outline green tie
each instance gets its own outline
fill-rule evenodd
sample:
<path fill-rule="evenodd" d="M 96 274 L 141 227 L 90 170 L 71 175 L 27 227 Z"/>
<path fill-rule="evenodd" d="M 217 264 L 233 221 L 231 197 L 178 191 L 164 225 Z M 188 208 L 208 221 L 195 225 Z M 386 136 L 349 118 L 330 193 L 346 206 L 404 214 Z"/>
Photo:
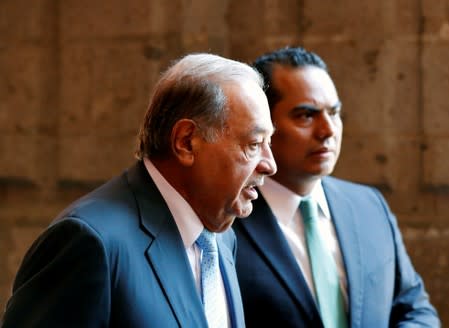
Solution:
<path fill-rule="evenodd" d="M 344 328 L 348 327 L 346 315 L 344 308 L 343 296 L 339 284 L 339 279 L 336 264 L 330 251 L 322 241 L 318 227 L 318 210 L 317 203 L 308 197 L 302 200 L 299 207 L 303 218 L 308 251 L 312 269 L 313 277 L 317 300 L 322 320 L 325 328 Z"/>

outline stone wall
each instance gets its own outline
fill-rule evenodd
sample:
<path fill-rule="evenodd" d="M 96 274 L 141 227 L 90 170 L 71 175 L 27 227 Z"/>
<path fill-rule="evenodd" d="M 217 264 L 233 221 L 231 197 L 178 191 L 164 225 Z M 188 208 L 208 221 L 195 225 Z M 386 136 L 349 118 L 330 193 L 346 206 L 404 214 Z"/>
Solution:
<path fill-rule="evenodd" d="M 397 215 L 409 253 L 445 323 L 449 325 L 449 300 L 449 230 L 446 226 L 449 221 L 449 103 L 446 98 L 449 88 L 449 0 L 320 0 L 245 0 L 105 0 L 1 0 L 0 8 L 0 309 L 4 309 L 16 270 L 26 250 L 39 233 L 64 206 L 133 162 L 133 147 L 138 126 L 146 108 L 151 90 L 161 71 L 172 60 L 187 52 L 208 51 L 248 62 L 263 52 L 286 45 L 302 45 L 317 52 L 327 61 L 343 102 L 345 128 L 343 150 L 335 175 L 379 187 Z"/>

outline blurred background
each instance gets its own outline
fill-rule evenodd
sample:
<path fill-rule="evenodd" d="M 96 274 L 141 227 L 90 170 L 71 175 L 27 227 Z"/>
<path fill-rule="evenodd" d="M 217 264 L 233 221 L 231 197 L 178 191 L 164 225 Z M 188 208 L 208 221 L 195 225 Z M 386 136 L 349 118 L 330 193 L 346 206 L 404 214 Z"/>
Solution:
<path fill-rule="evenodd" d="M 449 0 L 169 0 L 33 0 L 0 0 L 0 314 L 9 296 L 14 276 L 25 252 L 37 236 L 68 203 L 120 172 L 134 161 L 133 154 L 136 133 L 147 106 L 152 88 L 160 73 L 174 59 L 191 52 L 205 51 L 248 62 L 264 52 L 289 45 L 300 45 L 318 53 L 327 63 L 342 100 L 345 126 L 342 152 L 335 176 L 373 185 L 380 189 L 397 215 L 406 245 L 415 267 L 423 277 L 432 302 L 436 306 L 445 326 L 449 323 L 449 164 Z"/>

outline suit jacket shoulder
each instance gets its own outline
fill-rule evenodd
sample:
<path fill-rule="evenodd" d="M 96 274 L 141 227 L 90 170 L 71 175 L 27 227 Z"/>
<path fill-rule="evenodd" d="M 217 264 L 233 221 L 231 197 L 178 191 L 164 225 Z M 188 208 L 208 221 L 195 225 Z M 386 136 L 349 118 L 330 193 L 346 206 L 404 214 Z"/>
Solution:
<path fill-rule="evenodd" d="M 69 206 L 35 242 L 24 259 L 15 281 L 13 295 L 9 301 L 5 313 L 3 327 L 61 327 L 69 323 L 73 326 L 82 327 L 117 326 L 142 327 L 150 325 L 165 327 L 189 326 L 194 327 L 207 327 L 207 323 L 179 233 L 168 209 L 159 192 L 141 163 L 137 163 L 127 171 Z"/>

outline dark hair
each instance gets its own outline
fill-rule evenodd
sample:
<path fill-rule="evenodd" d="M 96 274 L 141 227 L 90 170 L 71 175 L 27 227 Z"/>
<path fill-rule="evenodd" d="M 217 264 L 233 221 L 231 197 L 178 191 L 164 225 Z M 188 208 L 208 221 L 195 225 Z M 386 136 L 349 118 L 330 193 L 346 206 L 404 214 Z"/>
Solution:
<path fill-rule="evenodd" d="M 191 119 L 195 121 L 204 138 L 209 141 L 213 141 L 219 133 L 224 130 L 227 117 L 227 99 L 223 89 L 226 83 L 241 83 L 245 81 L 254 81 L 263 89 L 263 80 L 259 73 L 251 67 L 243 63 L 210 54 L 192 54 L 184 57 L 172 65 L 162 76 L 156 85 L 147 111 L 138 136 L 138 142 L 135 156 L 140 159 L 146 157 L 167 155 L 170 151 L 170 138 L 173 126 L 181 119 Z"/>
<path fill-rule="evenodd" d="M 270 108 L 271 110 L 280 99 L 280 94 L 273 85 L 272 80 L 272 76 L 273 68 L 277 65 L 294 68 L 309 66 L 315 66 L 328 72 L 327 66 L 323 60 L 316 54 L 300 47 L 285 47 L 287 48 L 282 48 L 269 53 L 264 54 L 256 59 L 252 65 L 258 71 L 262 74 L 266 88 L 265 93 L 267 97 Z"/>

